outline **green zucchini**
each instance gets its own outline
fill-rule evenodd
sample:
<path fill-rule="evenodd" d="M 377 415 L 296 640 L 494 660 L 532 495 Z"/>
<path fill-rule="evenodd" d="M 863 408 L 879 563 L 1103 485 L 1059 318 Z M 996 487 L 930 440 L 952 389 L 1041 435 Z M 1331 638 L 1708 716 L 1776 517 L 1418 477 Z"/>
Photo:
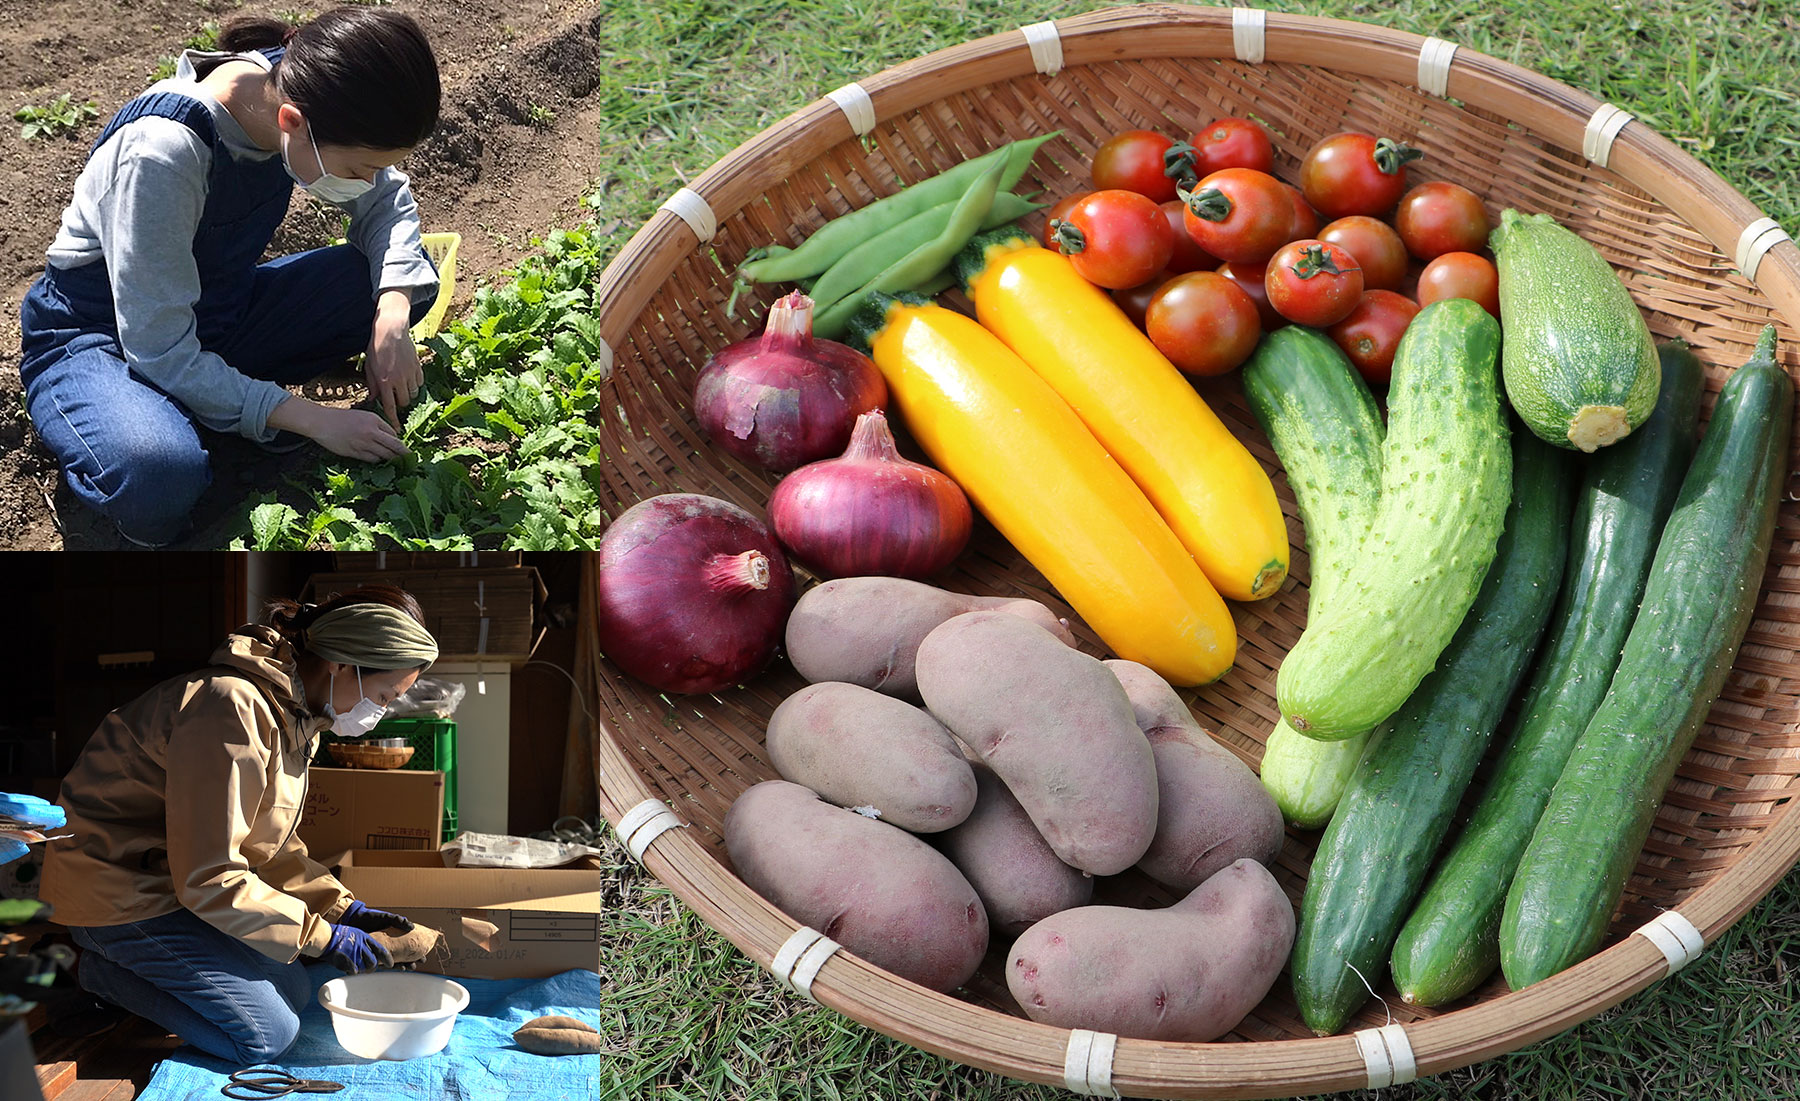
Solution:
<path fill-rule="evenodd" d="M 1365 382 L 1334 342 L 1319 330 L 1290 325 L 1265 335 L 1241 371 L 1248 404 L 1278 455 L 1300 512 L 1309 559 L 1308 616 L 1315 619 L 1328 607 L 1353 565 L 1357 549 L 1370 526 L 1380 494 L 1381 449 L 1385 430 L 1377 405 Z M 1306 737 L 1279 719 L 1267 740 L 1259 775 L 1288 822 L 1302 828 L 1318 828 L 1328 821 L 1367 742 L 1367 733 L 1332 742 Z"/>
<path fill-rule="evenodd" d="M 1551 610 L 1567 554 L 1574 482 L 1573 459 L 1521 429 L 1512 433 L 1514 483 L 1499 544 L 1476 599 L 1436 667 L 1395 715 L 1379 726 L 1321 840 L 1306 881 L 1291 968 L 1295 998 L 1304 1022 L 1321 1036 L 1338 1032 L 1365 1000 L 1519 680 L 1523 676 Z"/>
<path fill-rule="evenodd" d="M 1277 672 L 1277 694 L 1281 715 L 1296 731 L 1333 741 L 1371 730 L 1403 704 L 1438 659 L 1465 616 L 1488 569 L 1505 518 L 1511 478 L 1511 460 L 1495 369 L 1500 328 L 1484 308 L 1467 299 L 1446 299 L 1429 304 L 1411 322 L 1397 349 L 1389 393 L 1389 426 L 1383 448 L 1381 498 L 1352 572 L 1327 609 L 1310 623 Z"/>
<path fill-rule="evenodd" d="M 1625 437 L 1649 416 L 1656 402 L 1660 374 L 1657 352 L 1648 327 L 1619 276 L 1593 246 L 1546 214 L 1523 215 L 1508 208 L 1488 239 L 1496 260 L 1502 326 L 1506 335 L 1501 364 L 1508 398 L 1526 424 L 1542 438 L 1558 446 L 1591 452 Z"/>
<path fill-rule="evenodd" d="M 1794 393 L 1793 382 L 1774 358 L 1775 331 L 1766 327 L 1750 361 L 1727 379 L 1659 542 L 1640 607 L 1605 697 L 1575 745 L 1522 857 L 1503 910 L 1500 933 L 1501 969 L 1514 990 L 1542 980 L 1583 959 L 1598 946 L 1647 838 L 1665 790 L 1721 690 L 1754 612 L 1786 476 Z"/>
<path fill-rule="evenodd" d="M 1587 462 L 1575 507 L 1571 561 L 1540 659 L 1518 709 L 1518 719 L 1468 824 L 1440 862 L 1395 944 L 1392 967 L 1396 988 L 1408 1003 L 1439 1006 L 1471 991 L 1499 967 L 1498 931 L 1505 894 L 1525 846 L 1575 742 L 1603 698 L 1637 608 L 1657 542 L 1694 451 L 1704 369 L 1683 342 L 1669 342 L 1659 348 L 1662 376 L 1658 406 L 1637 432 Z"/>

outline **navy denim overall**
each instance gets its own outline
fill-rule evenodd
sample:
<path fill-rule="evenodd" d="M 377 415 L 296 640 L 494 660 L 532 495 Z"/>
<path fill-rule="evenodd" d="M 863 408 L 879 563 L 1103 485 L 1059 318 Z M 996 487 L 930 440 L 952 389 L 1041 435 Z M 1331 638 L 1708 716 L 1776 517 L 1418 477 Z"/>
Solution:
<path fill-rule="evenodd" d="M 30 418 L 78 498 L 114 521 L 130 540 L 153 545 L 178 538 L 211 477 L 209 457 L 198 427 L 176 399 L 130 372 L 118 336 L 112 291 L 103 259 L 75 269 L 47 268 L 22 301 L 22 375 Z M 257 264 L 284 217 L 294 186 L 279 155 L 260 161 L 238 161 L 225 148 L 203 103 L 178 93 L 143 94 L 120 109 L 93 145 L 96 150 L 127 122 L 145 116 L 173 118 L 191 129 L 213 149 L 205 203 L 192 245 L 202 292 L 195 307 L 196 333 L 202 346 L 248 377 L 292 385 L 309 380 L 367 348 L 375 315 L 375 297 L 366 256 L 351 245 L 332 246 Z M 415 321 L 430 305 L 415 303 Z M 274 62 L 284 51 L 262 51 Z"/>

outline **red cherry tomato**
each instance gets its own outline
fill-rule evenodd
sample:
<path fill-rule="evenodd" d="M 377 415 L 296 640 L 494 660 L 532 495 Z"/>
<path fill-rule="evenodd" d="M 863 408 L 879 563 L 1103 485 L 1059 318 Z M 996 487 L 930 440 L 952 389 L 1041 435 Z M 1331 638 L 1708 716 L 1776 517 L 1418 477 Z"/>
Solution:
<path fill-rule="evenodd" d="M 1057 226 L 1061 220 L 1067 217 L 1069 211 L 1078 203 L 1093 192 L 1077 192 L 1056 201 L 1046 212 L 1046 219 L 1043 235 L 1043 241 L 1046 247 L 1055 250 L 1057 245 L 1053 235 Z"/>
<path fill-rule="evenodd" d="M 1197 270 L 1210 270 L 1218 266 L 1219 260 L 1200 247 L 1186 230 L 1185 223 L 1186 207 L 1179 198 L 1160 204 L 1169 222 L 1174 240 L 1174 252 L 1168 266 L 1169 272 L 1177 274 Z"/>
<path fill-rule="evenodd" d="M 1172 140 L 1154 131 L 1135 129 L 1117 134 L 1101 145 L 1094 156 L 1091 169 L 1096 190 L 1122 189 L 1137 192 L 1159 203 L 1176 198 L 1176 181 L 1165 173 L 1164 153 L 1174 144 Z"/>
<path fill-rule="evenodd" d="M 1467 298 L 1476 301 L 1498 320 L 1500 316 L 1497 271 L 1493 263 L 1481 256 L 1468 252 L 1453 252 L 1443 254 L 1431 260 L 1419 275 L 1417 299 L 1422 307 L 1445 298 Z"/>
<path fill-rule="evenodd" d="M 1353 257 L 1340 246 L 1317 240 L 1300 240 L 1285 245 L 1271 259 L 1264 277 L 1270 302 L 1279 313 L 1298 324 L 1323 328 L 1341 320 L 1355 307 L 1363 292 L 1363 275 Z"/>
<path fill-rule="evenodd" d="M 1239 285 L 1214 272 L 1189 272 L 1170 279 L 1151 297 L 1144 326 L 1150 339 L 1177 368 L 1191 375 L 1216 376 L 1234 369 L 1252 353 L 1262 332 L 1255 304 Z"/>
<path fill-rule="evenodd" d="M 1471 191 L 1457 184 L 1444 181 L 1432 181 L 1415 186 L 1401 198 L 1393 216 L 1394 228 L 1410 253 L 1422 260 L 1429 260 L 1449 252 L 1477 252 L 1486 245 L 1490 224 L 1481 199 Z"/>
<path fill-rule="evenodd" d="M 1136 192 L 1114 189 L 1092 193 L 1072 208 L 1054 234 L 1058 249 L 1069 258 L 1080 276 L 1099 286 L 1113 289 L 1135 287 L 1166 267 L 1174 250 L 1174 237 L 1166 217 L 1156 202 Z"/>
<path fill-rule="evenodd" d="M 1407 251 L 1399 235 L 1385 222 L 1363 215 L 1354 215 L 1331 221 L 1317 233 L 1318 239 L 1339 245 L 1346 249 L 1363 269 L 1365 289 L 1397 290 L 1405 278 L 1407 266 Z"/>
<path fill-rule="evenodd" d="M 1285 184 L 1291 193 L 1294 205 L 1294 217 L 1289 233 L 1289 240 L 1312 239 L 1317 237 L 1320 224 L 1318 214 L 1306 200 L 1300 189 L 1290 184 Z"/>
<path fill-rule="evenodd" d="M 1113 289 L 1108 292 L 1112 299 L 1140 330 L 1145 327 L 1145 317 L 1150 301 L 1161 287 L 1178 273 L 1164 270 L 1144 283 L 1131 288 Z"/>
<path fill-rule="evenodd" d="M 1355 214 L 1379 216 L 1391 211 L 1406 189 L 1406 163 L 1423 155 L 1418 149 L 1358 132 L 1342 132 L 1323 139 L 1303 158 L 1299 181 L 1306 198 L 1324 217 L 1334 219 Z"/>
<path fill-rule="evenodd" d="M 1254 263 L 1266 260 L 1287 241 L 1295 219 L 1295 206 L 1285 184 L 1269 174 L 1251 169 L 1234 168 L 1217 171 L 1203 178 L 1189 194 L 1184 222 L 1187 232 L 1200 247 L 1230 263 Z"/>
<path fill-rule="evenodd" d="M 1392 290 L 1366 290 L 1349 314 L 1328 328 L 1328 334 L 1370 385 L 1384 385 L 1389 383 L 1394 356 L 1401 337 L 1420 308 L 1414 301 Z"/>
<path fill-rule="evenodd" d="M 1213 172 L 1228 168 L 1244 168 L 1269 173 L 1273 170 L 1273 149 L 1268 133 L 1257 123 L 1249 119 L 1228 116 L 1215 119 L 1193 134 L 1190 143 L 1193 150 L 1196 177 L 1203 178 Z"/>
<path fill-rule="evenodd" d="M 1266 263 L 1248 264 L 1231 264 L 1227 263 L 1216 269 L 1218 273 L 1240 287 L 1255 303 L 1264 331 L 1271 331 L 1286 326 L 1290 322 L 1275 310 L 1269 301 L 1265 284 Z"/>

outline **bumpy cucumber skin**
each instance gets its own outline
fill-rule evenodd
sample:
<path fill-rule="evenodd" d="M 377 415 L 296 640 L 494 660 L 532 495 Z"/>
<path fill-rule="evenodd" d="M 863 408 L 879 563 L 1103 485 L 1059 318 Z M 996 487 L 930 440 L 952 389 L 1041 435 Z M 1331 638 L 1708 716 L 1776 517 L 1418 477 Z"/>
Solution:
<path fill-rule="evenodd" d="M 1571 560 L 1540 658 L 1517 712 L 1519 717 L 1470 820 L 1441 861 L 1396 940 L 1391 964 L 1396 988 L 1408 1003 L 1438 1006 L 1469 993 L 1500 966 L 1498 934 L 1505 895 L 1526 844 L 1574 744 L 1604 696 L 1641 597 L 1652 556 L 1694 450 L 1704 369 L 1683 342 L 1659 346 L 1662 380 L 1656 411 L 1631 437 L 1588 460 L 1576 498 Z"/>
<path fill-rule="evenodd" d="M 1534 433 L 1559 447 L 1592 451 L 1617 439 L 1577 441 L 1571 438 L 1573 422 L 1586 406 L 1621 410 L 1628 434 L 1647 418 L 1656 403 L 1660 374 L 1655 343 L 1643 318 L 1618 275 L 1593 246 L 1546 214 L 1523 215 L 1509 208 L 1489 237 L 1496 260 L 1501 318 L 1506 337 L 1502 355 L 1502 370 L 1508 399 Z"/>
<path fill-rule="evenodd" d="M 1380 495 L 1381 447 L 1385 429 L 1372 393 L 1341 350 L 1321 331 L 1293 325 L 1266 334 L 1240 373 L 1250 407 L 1280 459 L 1302 519 L 1310 563 L 1308 616 L 1317 618 L 1335 597 L 1369 528 Z M 1260 769 L 1261 780 L 1290 824 L 1312 830 L 1328 821 L 1367 743 L 1367 733 L 1332 742 L 1306 737 L 1279 720 L 1267 739 Z"/>
<path fill-rule="evenodd" d="M 1523 676 L 1551 610 L 1567 556 L 1574 481 L 1573 458 L 1520 429 L 1511 440 L 1517 476 L 1497 551 L 1474 603 L 1438 665 L 1394 716 L 1377 728 L 1336 813 L 1323 835 L 1306 882 L 1291 969 L 1295 998 L 1307 1025 L 1323 1036 L 1339 1031 L 1369 995 L 1364 979 L 1373 984 L 1517 683 Z"/>
<path fill-rule="evenodd" d="M 1542 980 L 1583 959 L 1598 946 L 1640 854 L 1669 783 L 1722 687 L 1753 616 L 1785 481 L 1794 396 L 1793 382 L 1773 358 L 1774 331 L 1766 328 L 1754 357 L 1726 381 L 1657 548 L 1641 604 L 1606 696 L 1574 747 L 1522 858 L 1503 910 L 1500 937 L 1502 970 L 1514 990 Z"/>
<path fill-rule="evenodd" d="M 1501 329 L 1486 310 L 1468 299 L 1446 299 L 1428 305 L 1416 316 L 1399 345 L 1390 386 L 1387 437 L 1383 452 L 1382 497 L 1351 573 L 1324 613 L 1314 620 L 1278 668 L 1277 698 L 1283 719 L 1306 736 L 1334 740 L 1369 731 L 1397 710 L 1432 668 L 1472 605 L 1504 523 L 1511 482 L 1511 454 L 1495 368 Z"/>

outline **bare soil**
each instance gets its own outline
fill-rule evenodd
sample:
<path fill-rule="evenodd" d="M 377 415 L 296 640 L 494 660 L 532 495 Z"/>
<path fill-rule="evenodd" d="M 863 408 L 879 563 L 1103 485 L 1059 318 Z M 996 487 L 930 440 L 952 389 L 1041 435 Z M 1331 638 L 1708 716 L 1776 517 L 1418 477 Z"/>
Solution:
<path fill-rule="evenodd" d="M 157 66 L 203 26 L 245 9 L 291 16 L 295 5 L 195 0 L 0 0 L 0 104 L 7 116 L 0 131 L 0 434 L 0 549 L 115 549 L 123 544 L 110 524 L 75 500 L 25 418 L 19 374 L 19 304 L 37 274 L 89 147 L 105 118 L 149 83 Z M 440 64 L 444 88 L 441 126 L 401 167 L 411 178 L 426 230 L 461 233 L 455 311 L 466 307 L 474 288 L 525 258 L 535 237 L 582 220 L 581 198 L 604 170 L 599 110 L 586 103 L 608 58 L 601 48 L 604 21 L 594 0 L 394 0 L 392 6 L 415 16 L 427 30 Z M 239 506 L 247 496 L 276 488 L 318 460 L 315 447 L 274 457 L 239 437 L 209 436 L 215 481 L 196 512 L 194 530 L 176 549 L 219 548 L 235 536 Z M 9 118 L 20 107 L 46 104 L 63 92 L 98 105 L 99 116 L 70 137 L 24 141 Z M 280 254 L 323 245 L 334 234 L 316 206 L 298 194 L 270 251 Z M 347 404 L 367 397 L 358 376 L 348 372 L 310 385 L 308 395 Z"/>

